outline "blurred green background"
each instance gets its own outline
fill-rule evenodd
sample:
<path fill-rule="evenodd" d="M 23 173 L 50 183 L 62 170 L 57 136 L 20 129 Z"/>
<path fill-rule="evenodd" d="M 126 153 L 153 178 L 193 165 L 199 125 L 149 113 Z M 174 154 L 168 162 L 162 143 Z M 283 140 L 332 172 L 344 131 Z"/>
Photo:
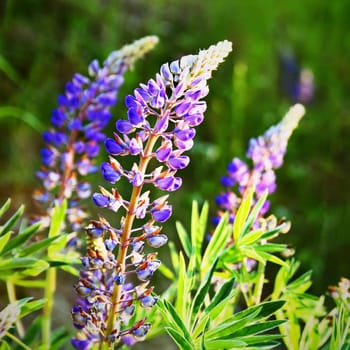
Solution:
<path fill-rule="evenodd" d="M 40 184 L 34 175 L 40 164 L 39 151 L 42 144 L 40 130 L 49 126 L 51 110 L 56 107 L 56 99 L 75 72 L 86 73 L 88 64 L 95 58 L 103 60 L 109 52 L 145 35 L 154 34 L 159 36 L 160 44 L 128 74 L 120 95 L 120 103 L 114 110 L 115 118 L 124 117 L 123 97 L 139 84 L 154 76 L 163 62 L 174 60 L 184 54 L 193 53 L 220 40 L 227 39 L 233 41 L 234 51 L 211 79 L 206 120 L 198 129 L 195 147 L 191 151 L 191 164 L 183 173 L 184 187 L 170 198 L 174 206 L 174 220 L 182 220 L 187 226 L 192 199 L 209 200 L 213 211 L 215 195 L 222 190 L 219 184 L 220 177 L 226 172 L 226 166 L 233 156 L 244 156 L 249 138 L 263 133 L 269 126 L 278 122 L 293 102 L 280 79 L 292 79 L 281 67 L 281 58 L 287 55 L 301 68 L 311 69 L 314 77 L 315 95 L 307 105 L 307 114 L 290 140 L 284 166 L 277 171 L 278 191 L 271 197 L 275 214 L 292 220 L 292 231 L 284 238 L 294 246 L 305 270 L 312 269 L 314 281 L 312 292 L 323 293 L 329 284 L 336 284 L 341 276 L 349 276 L 350 226 L 349 170 L 350 166 L 350 35 L 348 31 L 350 16 L 350 2 L 346 0 L 324 1 L 217 0 L 213 1 L 185 0 L 84 0 L 0 0 L 0 201 L 12 195 L 15 205 L 25 202 L 29 213 L 32 209 L 31 191 Z M 174 227 L 169 226 L 166 232 L 174 238 Z M 109 135 L 115 126 L 111 123 Z"/>

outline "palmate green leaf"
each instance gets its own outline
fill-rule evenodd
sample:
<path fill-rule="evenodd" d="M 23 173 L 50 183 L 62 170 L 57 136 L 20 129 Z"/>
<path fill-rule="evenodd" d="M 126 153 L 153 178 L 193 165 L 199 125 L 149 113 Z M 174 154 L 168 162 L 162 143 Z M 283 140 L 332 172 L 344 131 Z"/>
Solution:
<path fill-rule="evenodd" d="M 248 232 L 252 225 L 256 220 L 258 216 L 260 211 L 266 200 L 268 193 L 266 189 L 263 194 L 253 208 L 250 213 L 248 217 L 244 219 L 243 224 L 242 231 L 242 235 L 244 235 Z M 252 196 L 255 191 L 255 188 L 252 188 Z M 250 192 L 248 195 L 249 196 Z"/>
<path fill-rule="evenodd" d="M 250 307 L 233 315 L 223 323 L 217 326 L 215 329 L 208 331 L 207 336 L 208 338 L 212 338 L 223 337 L 232 333 L 240 329 L 247 324 L 262 320 L 270 316 L 275 312 L 281 308 L 286 302 L 282 300 L 277 300 L 279 301 L 274 301 L 262 303 L 258 305 Z"/>
<path fill-rule="evenodd" d="M 23 306 L 21 306 L 20 318 L 21 318 L 31 313 L 40 309 L 44 306 L 45 302 L 45 299 L 38 299 L 40 300 L 30 301 L 26 302 Z"/>
<path fill-rule="evenodd" d="M 265 265 L 267 261 L 283 266 L 287 263 L 276 256 L 268 253 L 263 250 L 259 249 L 259 245 L 254 247 L 242 247 L 241 249 L 242 255 L 254 259 L 260 262 Z"/>
<path fill-rule="evenodd" d="M 285 265 L 285 261 L 279 258 L 274 255 L 267 253 L 263 252 L 259 252 L 258 254 L 268 261 L 269 261 L 278 265 Z"/>
<path fill-rule="evenodd" d="M 263 332 L 277 328 L 280 324 L 285 323 L 285 320 L 274 320 L 270 321 L 266 321 L 259 323 L 248 325 L 230 334 L 230 337 L 240 337 L 238 338 L 245 337 L 251 335 L 256 335 Z"/>
<path fill-rule="evenodd" d="M 307 271 L 296 279 L 290 283 L 288 285 L 288 291 L 292 291 L 294 293 L 303 293 L 311 287 L 312 283 L 311 279 L 312 271 Z"/>
<path fill-rule="evenodd" d="M 192 204 L 191 221 L 191 243 L 188 257 L 190 258 L 189 266 L 189 270 L 200 270 L 202 248 L 203 240 L 205 236 L 205 233 L 209 208 L 208 203 L 204 203 L 201 212 L 199 212 L 198 203 L 194 200 Z"/>
<path fill-rule="evenodd" d="M 60 232 L 60 228 L 61 228 L 65 218 L 67 207 L 67 200 L 63 200 L 61 204 L 57 203 L 55 205 L 53 211 L 48 237 L 52 237 L 58 235 Z"/>
<path fill-rule="evenodd" d="M 4 247 L 7 243 L 9 240 L 11 236 L 11 232 L 8 232 L 6 233 L 2 236 L 0 238 L 0 254 L 1 254 Z"/>
<path fill-rule="evenodd" d="M 235 242 L 239 241 L 240 236 L 243 234 L 243 228 L 245 225 L 252 203 L 252 199 L 255 189 L 251 188 L 246 198 L 242 200 L 242 202 L 238 209 L 237 213 L 235 217 L 233 228 L 233 237 Z"/>
<path fill-rule="evenodd" d="M 168 326 L 166 330 L 172 329 L 178 333 L 188 341 L 186 342 L 191 342 L 191 337 L 189 332 L 187 328 L 183 322 L 180 316 L 172 304 L 165 300 L 158 300 L 157 306 L 162 313 L 164 317 L 164 320 Z"/>
<path fill-rule="evenodd" d="M 236 278 L 232 276 L 232 278 L 226 281 L 221 287 L 217 293 L 216 293 L 208 306 L 205 311 L 209 312 L 214 309 L 217 305 L 228 297 L 231 296 L 233 289 L 234 291 L 234 286 Z"/>
<path fill-rule="evenodd" d="M 208 329 L 209 329 L 211 320 L 209 315 L 203 315 L 196 324 L 195 327 L 195 328 L 192 332 L 192 339 L 198 340 L 199 337 L 200 341 L 200 345 L 199 343 L 200 349 L 205 349 L 205 334 Z"/>
<path fill-rule="evenodd" d="M 277 226 L 264 232 L 261 238 L 261 239 L 266 240 L 268 240 L 275 237 L 284 227 L 285 225 L 285 223 L 282 224 Z"/>
<path fill-rule="evenodd" d="M 265 244 L 260 244 L 255 246 L 254 248 L 258 251 L 273 252 L 282 252 L 286 249 L 286 245 L 285 244 L 269 243 L 263 243 Z"/>
<path fill-rule="evenodd" d="M 75 267 L 68 264 L 66 265 L 64 265 L 60 266 L 61 270 L 62 270 L 74 276 L 78 277 L 79 275 L 79 269 L 78 269 Z"/>
<path fill-rule="evenodd" d="M 32 279 L 21 279 L 23 278 L 23 274 L 19 273 L 13 273 L 9 276 L 11 276 L 11 280 L 16 286 L 20 286 L 28 288 L 44 288 L 46 285 L 46 280 Z"/>
<path fill-rule="evenodd" d="M 219 339 L 216 339 L 212 340 L 206 341 L 206 346 L 207 350 L 229 349 L 240 349 L 244 348 L 246 349 L 247 344 L 243 341 L 235 339 L 222 339 L 224 340 Z"/>
<path fill-rule="evenodd" d="M 49 237 L 49 238 L 53 237 L 57 237 L 56 238 L 48 247 L 48 252 L 47 254 L 50 259 L 55 260 L 59 260 L 62 255 L 62 253 L 61 253 L 65 248 L 67 244 L 67 235 L 65 234 L 57 234 L 59 235 Z"/>
<path fill-rule="evenodd" d="M 0 210 L 0 219 L 9 209 L 11 204 L 11 200 L 9 197 L 1 207 Z"/>
<path fill-rule="evenodd" d="M 201 338 L 200 346 L 200 350 L 207 350 L 207 348 L 205 344 L 205 341 L 204 334 Z"/>
<path fill-rule="evenodd" d="M 231 334 L 238 330 L 255 321 L 255 319 L 258 315 L 260 311 L 259 309 L 253 309 L 255 310 L 250 310 L 250 312 L 246 314 L 243 313 L 245 310 L 234 315 L 226 319 L 219 324 L 214 328 L 208 331 L 206 335 L 206 340 L 221 338 L 225 339 L 227 337 L 231 337 Z"/>
<path fill-rule="evenodd" d="M 279 343 L 273 342 L 270 341 L 282 338 L 282 334 L 267 334 L 265 335 L 258 335 L 244 336 L 239 338 L 246 343 L 248 345 L 254 345 L 255 349 L 260 343 L 260 347 L 267 348 L 275 347 Z"/>
<path fill-rule="evenodd" d="M 190 344 L 186 338 L 185 338 L 178 332 L 172 328 L 168 327 L 166 327 L 166 330 L 171 337 L 175 342 L 181 350 L 193 350 L 195 349 L 191 343 Z"/>
<path fill-rule="evenodd" d="M 256 260 L 264 265 L 266 265 L 267 261 L 266 258 L 265 258 L 252 247 L 242 247 L 240 248 L 242 256 L 241 259 L 242 261 L 244 257 L 250 258 Z"/>
<path fill-rule="evenodd" d="M 306 320 L 301 336 L 299 343 L 300 348 L 303 349 L 309 348 L 310 349 L 315 349 L 319 348 L 320 343 L 321 339 L 321 336 L 319 328 L 319 316 L 324 313 L 323 307 L 324 303 L 324 296 L 321 296 L 315 304 L 314 308 L 309 316 Z"/>
<path fill-rule="evenodd" d="M 187 309 L 186 305 L 188 301 L 184 299 L 186 298 L 180 297 L 186 295 L 187 295 L 186 290 L 188 286 L 189 282 L 187 279 L 186 263 L 185 262 L 184 257 L 181 251 L 180 250 L 179 257 L 179 268 L 178 273 L 177 288 L 178 296 L 176 299 L 175 308 L 179 314 L 184 320 L 187 314 Z"/>
<path fill-rule="evenodd" d="M 239 241 L 237 241 L 236 245 L 249 245 L 258 242 L 259 240 L 263 235 L 263 230 L 259 229 L 257 230 L 251 231 L 249 232 L 245 235 L 240 237 Z"/>
<path fill-rule="evenodd" d="M 24 210 L 24 206 L 22 205 L 5 223 L 4 225 L 0 227 L 0 237 L 4 234 L 10 231 L 17 222 L 19 219 L 23 214 Z"/>
<path fill-rule="evenodd" d="M 228 224 L 228 216 L 226 213 L 223 217 L 217 226 L 214 232 L 204 253 L 201 264 L 201 273 L 203 277 L 209 270 L 213 263 L 216 258 L 220 256 L 223 251 L 225 250 L 229 237 L 231 233 L 231 229 Z"/>
<path fill-rule="evenodd" d="M 221 318 L 222 314 L 227 314 L 227 308 L 231 308 L 231 314 L 233 310 L 233 308 L 232 301 L 233 297 L 237 295 L 239 291 L 236 287 L 227 298 L 222 300 L 214 307 L 208 312 L 209 316 L 211 320 L 216 321 L 217 318 Z"/>
<path fill-rule="evenodd" d="M 330 350 L 350 350 L 350 329 L 349 306 L 345 306 L 344 304 L 341 304 L 338 311 L 338 317 L 334 319 L 329 347 Z"/>
<path fill-rule="evenodd" d="M 285 290 L 289 280 L 293 276 L 297 269 L 299 265 L 300 264 L 293 259 L 285 261 L 285 265 L 282 265 L 276 275 L 274 283 L 274 289 L 271 295 L 271 300 L 275 300 L 279 298 L 280 298 L 282 292 Z"/>
<path fill-rule="evenodd" d="M 193 299 L 192 303 L 191 314 L 193 316 L 195 316 L 201 307 L 203 303 L 211 285 L 211 280 L 217 264 L 218 260 L 219 259 L 215 259 L 205 279 L 204 278 L 204 282 L 199 288 Z"/>
<path fill-rule="evenodd" d="M 23 269 L 21 272 L 23 275 L 34 276 L 38 275 L 49 267 L 49 265 L 46 261 L 34 258 L 25 257 L 23 258 L 16 258 L 6 259 L 0 260 L 0 272 L 1 270 L 0 276 L 4 272 L 12 273 L 11 269 L 12 270 Z"/>
<path fill-rule="evenodd" d="M 191 256 L 192 250 L 192 245 L 187 232 L 183 226 L 180 222 L 176 222 L 176 227 L 178 235 L 179 238 L 185 253 L 188 258 L 192 257 Z"/>
<path fill-rule="evenodd" d="M 16 301 L 17 305 L 22 309 L 24 305 L 28 303 L 28 302 L 34 298 L 31 297 L 27 297 L 20 299 Z"/>
<path fill-rule="evenodd" d="M 191 242 L 195 252 L 196 252 L 197 249 L 196 245 L 197 241 L 197 235 L 199 224 L 199 212 L 198 203 L 195 201 L 192 202 L 191 219 Z"/>
<path fill-rule="evenodd" d="M 57 267 L 69 265 L 70 266 L 79 264 L 81 261 L 79 257 L 77 255 L 73 254 L 66 254 L 60 253 L 62 254 L 57 254 L 55 255 L 55 259 L 50 259 L 46 261 L 50 264 L 50 267 Z"/>
<path fill-rule="evenodd" d="M 20 257 L 32 255 L 37 252 L 43 251 L 43 250 L 47 249 L 50 244 L 54 241 L 60 237 L 60 235 L 57 236 L 43 239 L 37 242 L 31 244 L 26 247 L 19 252 L 19 255 Z"/>
<path fill-rule="evenodd" d="M 23 244 L 25 244 L 38 230 L 40 226 L 40 223 L 36 223 L 19 232 L 18 235 L 17 235 L 8 242 L 3 249 L 2 254 L 5 254 L 10 251 L 17 248 L 22 248 Z"/>
<path fill-rule="evenodd" d="M 195 339 L 200 336 L 200 334 L 204 335 L 204 330 L 208 327 L 209 329 L 210 322 L 215 323 L 217 318 L 222 316 L 222 312 L 231 306 L 232 299 L 233 295 L 237 294 L 238 290 L 233 287 L 234 279 L 231 279 L 222 285 L 218 292 L 214 296 L 207 307 L 204 310 L 205 314 L 202 314 L 200 318 L 196 321 L 195 327 L 192 332 L 192 338 Z"/>
<path fill-rule="evenodd" d="M 195 236 L 192 239 L 192 245 L 194 245 L 195 249 L 197 265 L 200 269 L 199 263 L 200 264 L 201 259 L 202 247 L 203 242 L 206 232 L 207 221 L 209 210 L 209 206 L 207 202 L 205 202 L 203 206 L 199 216 L 196 223 L 196 227 L 194 229 Z"/>

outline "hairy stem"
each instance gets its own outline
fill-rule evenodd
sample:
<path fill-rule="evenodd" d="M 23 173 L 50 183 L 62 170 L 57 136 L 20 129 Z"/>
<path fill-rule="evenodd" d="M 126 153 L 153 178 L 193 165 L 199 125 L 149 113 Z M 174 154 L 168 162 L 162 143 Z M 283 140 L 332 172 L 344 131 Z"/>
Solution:
<path fill-rule="evenodd" d="M 123 229 L 120 240 L 120 247 L 117 258 L 117 267 L 119 273 L 125 273 L 125 260 L 127 253 L 129 240 L 134 220 L 139 197 L 140 197 L 143 185 L 139 186 L 134 186 L 131 194 L 130 203 L 125 219 L 125 223 Z M 106 335 L 106 340 L 113 330 L 114 326 L 115 316 L 118 312 L 118 309 L 120 305 L 120 300 L 122 289 L 122 285 L 116 284 L 115 283 L 111 299 L 111 306 L 108 317 Z M 158 135 L 151 135 L 147 142 L 143 156 L 141 157 L 138 170 L 143 176 L 146 172 L 147 166 L 151 158 L 153 148 L 158 138 Z M 108 347 L 103 347 L 103 349 L 108 349 Z"/>

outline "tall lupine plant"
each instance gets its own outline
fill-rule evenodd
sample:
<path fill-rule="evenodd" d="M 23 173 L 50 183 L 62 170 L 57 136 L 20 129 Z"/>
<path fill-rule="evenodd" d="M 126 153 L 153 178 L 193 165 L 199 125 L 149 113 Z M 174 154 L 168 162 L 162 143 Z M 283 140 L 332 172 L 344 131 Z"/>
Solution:
<path fill-rule="evenodd" d="M 158 40 L 156 36 L 147 36 L 123 47 L 118 51 L 112 52 L 101 66 L 97 60 L 92 61 L 88 68 L 89 77 L 76 73 L 71 82 L 67 83 L 65 93 L 58 97 L 59 107 L 54 110 L 51 117 L 52 128 L 43 133 L 43 138 L 47 146 L 41 150 L 42 166 L 36 175 L 42 180 L 43 188 L 34 191 L 34 199 L 45 208 L 46 213 L 39 216 L 42 223 L 46 221 L 50 225 L 53 207 L 55 203 L 62 204 L 63 200 L 69 200 L 66 219 L 69 229 L 74 232 L 78 231 L 87 215 L 81 206 L 83 200 L 90 197 L 91 193 L 90 183 L 83 179 L 89 174 L 96 172 L 98 168 L 94 162 L 94 158 L 99 154 L 100 144 L 106 139 L 103 130 L 111 119 L 111 107 L 116 104 L 118 91 L 123 82 L 123 75 L 128 68 L 132 67 L 135 61 L 154 47 Z"/>
<path fill-rule="evenodd" d="M 76 236 L 88 216 L 82 205 L 85 200 L 91 196 L 91 184 L 85 180 L 86 176 L 99 170 L 93 159 L 99 154 L 100 144 L 106 139 L 103 130 L 111 119 L 110 108 L 116 103 L 118 91 L 123 82 L 123 75 L 127 69 L 133 66 L 134 62 L 155 46 L 158 40 L 156 36 L 147 36 L 123 47 L 118 51 L 112 52 L 101 66 L 97 60 L 92 61 L 88 69 L 89 77 L 79 74 L 75 74 L 71 82 L 67 83 L 65 93 L 58 97 L 59 107 L 54 110 L 51 117 L 52 128 L 42 134 L 47 146 L 41 150 L 42 162 L 42 168 L 37 173 L 43 184 L 43 188 L 34 192 L 34 198 L 45 208 L 45 213 L 35 218 L 50 227 L 48 237 L 53 237 L 64 230 L 69 234 L 65 238 L 68 245 L 73 245 L 76 241 Z M 43 343 L 46 349 L 50 348 L 51 326 L 51 318 L 53 303 L 53 297 L 56 287 L 56 267 L 47 270 L 45 293 L 46 302 L 43 315 L 42 330 Z M 48 260 L 63 260 L 55 246 L 48 248 Z"/>
<path fill-rule="evenodd" d="M 172 206 L 167 202 L 168 194 L 158 197 L 160 191 L 150 191 L 151 187 L 167 192 L 175 191 L 181 186 L 182 180 L 175 175 L 177 171 L 186 167 L 189 162 L 189 157 L 183 153 L 192 147 L 195 129 L 203 120 L 206 104 L 202 99 L 208 94 L 207 80 L 231 50 L 231 42 L 223 41 L 200 52 L 196 55 L 189 55 L 171 63 L 163 64 L 155 79 L 150 80 L 134 90 L 134 94 L 126 97 L 127 120 L 121 119 L 116 122 L 116 131 L 113 138 L 106 139 L 105 148 L 109 155 L 109 161 L 102 163 L 100 169 L 105 180 L 114 185 L 122 178 L 126 179 L 131 187 L 131 195 L 121 194 L 115 186 L 111 190 L 101 186 L 100 193 L 93 194 L 92 199 L 99 208 L 106 208 L 115 213 L 124 212 L 118 225 L 111 225 L 102 215 L 87 228 L 87 233 L 89 242 L 87 254 L 82 260 L 84 268 L 80 273 L 79 283 L 75 287 L 79 299 L 72 311 L 74 324 L 79 330 L 72 343 L 76 349 L 90 349 L 95 345 L 101 349 L 110 349 L 117 343 L 131 344 L 144 338 L 152 325 L 144 319 L 134 320 L 135 307 L 150 309 L 156 304 L 157 299 L 148 283 L 160 264 L 156 253 L 145 254 L 143 250 L 145 242 L 155 249 L 167 243 L 167 236 L 162 233 L 160 224 L 168 220 L 172 212 Z M 129 170 L 119 162 L 120 157 L 130 156 L 136 159 Z"/>
<path fill-rule="evenodd" d="M 255 192 L 253 196 L 253 202 L 256 203 L 263 195 L 266 190 L 270 194 L 276 190 L 276 179 L 275 170 L 282 166 L 289 139 L 305 112 L 303 105 L 297 104 L 291 107 L 280 123 L 271 127 L 261 136 L 250 140 L 246 156 L 252 163 L 251 167 L 246 163 L 235 156 L 227 167 L 227 175 L 222 177 L 221 182 L 227 189 L 216 197 L 216 203 L 221 209 L 213 220 L 216 225 L 224 212 L 230 212 L 229 222 L 233 223 L 240 203 L 242 198 L 246 197 L 251 188 L 255 186 Z M 261 209 L 259 218 L 266 214 L 270 206 L 269 200 L 265 200 Z"/>
<path fill-rule="evenodd" d="M 229 213 L 229 223 L 233 224 L 233 235 L 229 237 L 228 246 L 233 247 L 231 254 L 227 260 L 226 270 L 242 269 L 244 273 L 240 275 L 240 282 L 243 296 L 248 305 L 259 303 L 261 296 L 264 278 L 266 260 L 283 265 L 283 261 L 270 253 L 287 251 L 285 245 L 271 245 L 267 242 L 275 238 L 280 233 L 287 233 L 291 224 L 285 222 L 279 223 L 274 215 L 264 218 L 270 207 L 270 203 L 267 197 L 276 190 L 276 179 L 275 170 L 282 166 L 289 139 L 305 112 L 304 106 L 300 104 L 293 105 L 277 125 L 272 126 L 261 136 L 250 139 L 246 157 L 251 160 L 251 166 L 236 157 L 230 162 L 227 168 L 227 175 L 222 177 L 221 183 L 228 189 L 216 197 L 216 203 L 220 209 L 213 221 L 216 225 L 225 213 Z M 257 211 L 254 216 L 254 221 L 251 225 L 243 224 L 247 218 L 248 213 L 254 206 Z M 255 291 L 251 294 L 251 288 L 246 288 L 249 284 L 255 286 Z M 247 206 L 240 205 L 244 200 Z M 254 269 L 254 274 L 249 273 Z M 251 243 L 246 246 L 247 241 Z M 255 274 L 257 278 L 253 278 Z"/>

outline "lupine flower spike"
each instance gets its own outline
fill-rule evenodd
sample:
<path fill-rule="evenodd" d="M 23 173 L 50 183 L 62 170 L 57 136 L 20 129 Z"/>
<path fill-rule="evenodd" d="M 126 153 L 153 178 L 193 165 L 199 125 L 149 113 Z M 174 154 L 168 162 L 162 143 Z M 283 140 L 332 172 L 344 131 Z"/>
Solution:
<path fill-rule="evenodd" d="M 118 226 L 114 227 L 102 216 L 87 228 L 89 242 L 87 255 L 81 260 L 85 269 L 80 273 L 80 279 L 75 288 L 79 297 L 78 304 L 72 310 L 74 324 L 79 330 L 72 342 L 76 349 L 87 349 L 97 343 L 101 343 L 108 348 L 114 343 L 124 342 L 129 345 L 145 337 L 151 325 L 144 319 L 133 321 L 136 306 L 150 309 L 158 300 L 148 282 L 160 264 L 156 253 L 144 253 L 145 241 L 149 247 L 157 248 L 167 243 L 167 236 L 161 232 L 162 227 L 158 224 L 168 220 L 172 212 L 172 206 L 167 202 L 168 195 L 152 198 L 151 189 L 155 187 L 166 192 L 171 192 L 180 188 L 182 181 L 176 174 L 178 170 L 185 168 L 189 163 L 189 157 L 183 153 L 192 147 L 195 129 L 203 120 L 206 104 L 202 99 L 208 94 L 207 80 L 231 50 L 231 42 L 223 41 L 196 55 L 189 55 L 171 63 L 164 64 L 155 78 L 135 89 L 134 94 L 126 97 L 127 120 L 117 120 L 114 137 L 105 139 L 105 147 L 109 155 L 109 161 L 101 164 L 101 172 L 107 182 L 114 184 L 124 177 L 133 188 L 128 199 L 115 188 L 109 189 L 102 187 L 100 193 L 93 194 L 92 199 L 98 207 L 124 213 Z M 132 156 L 135 160 L 130 170 L 119 162 L 122 156 Z M 141 284 L 135 285 L 135 277 Z"/>
<path fill-rule="evenodd" d="M 221 183 L 228 189 L 216 197 L 216 203 L 221 208 L 214 220 L 214 224 L 217 224 L 224 212 L 230 212 L 230 222 L 233 223 L 236 212 L 240 204 L 242 198 L 246 196 L 249 189 L 255 187 L 254 201 L 258 201 L 266 189 L 270 195 L 276 190 L 276 176 L 274 170 L 282 166 L 287 147 L 288 141 L 292 133 L 305 113 L 304 107 L 300 104 L 292 106 L 280 123 L 269 128 L 264 135 L 251 139 L 248 146 L 247 156 L 252 162 L 252 167 L 238 158 L 233 158 L 227 168 L 227 176 L 222 177 Z M 268 211 L 270 203 L 267 199 L 260 212 L 261 217 Z"/>
<path fill-rule="evenodd" d="M 110 108 L 116 103 L 118 91 L 123 82 L 123 75 L 128 68 L 132 67 L 135 61 L 151 49 L 158 41 L 157 37 L 148 36 L 111 53 L 101 67 L 96 59 L 89 66 L 89 78 L 80 74 L 75 74 L 71 82 L 67 83 L 65 93 L 58 98 L 59 107 L 54 110 L 51 117 L 52 128 L 42 134 L 47 146 L 41 150 L 42 160 L 42 166 L 36 175 L 42 180 L 43 188 L 34 191 L 34 199 L 45 208 L 46 213 L 36 218 L 49 225 L 52 208 L 55 202 L 61 203 L 63 199 L 68 199 L 67 223 L 73 232 L 79 230 L 87 215 L 81 206 L 81 201 L 91 196 L 90 184 L 83 177 L 98 170 L 93 159 L 98 155 L 100 146 L 105 139 L 103 132 L 111 117 Z"/>

